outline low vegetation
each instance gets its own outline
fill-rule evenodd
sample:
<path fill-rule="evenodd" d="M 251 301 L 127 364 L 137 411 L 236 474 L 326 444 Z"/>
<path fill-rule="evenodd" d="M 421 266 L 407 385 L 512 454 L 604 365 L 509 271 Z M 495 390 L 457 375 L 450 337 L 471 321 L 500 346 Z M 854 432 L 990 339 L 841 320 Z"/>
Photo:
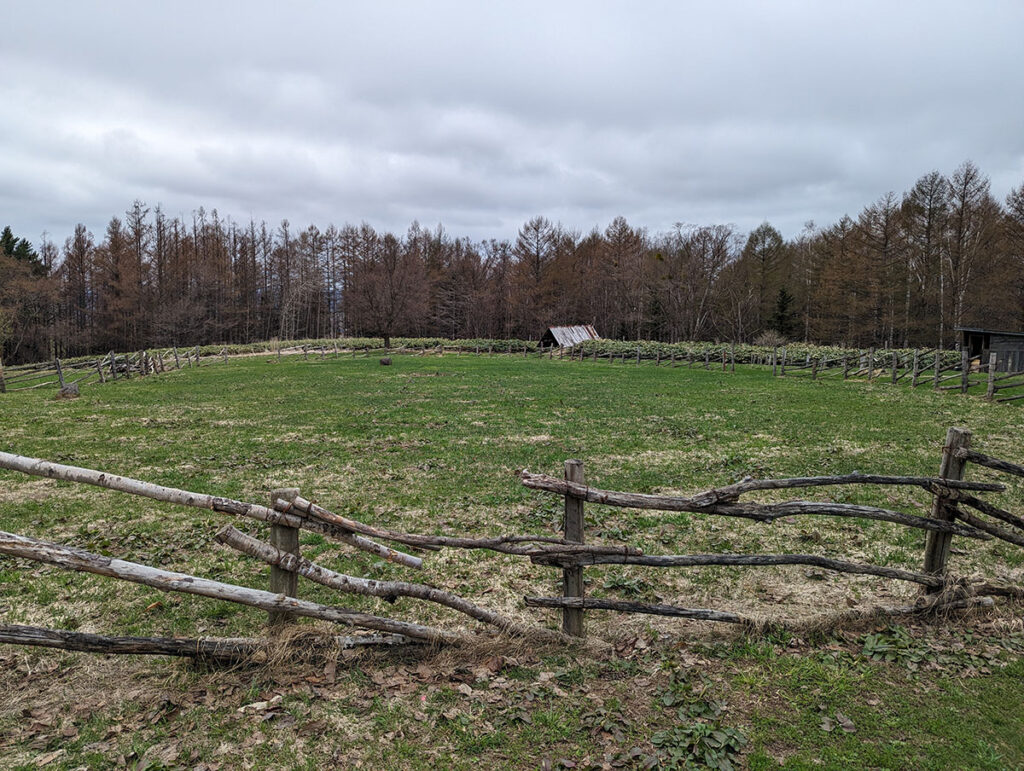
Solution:
<path fill-rule="evenodd" d="M 591 643 L 586 649 L 540 648 L 484 637 L 468 650 L 346 651 L 325 660 L 226 670 L 162 658 L 112 658 L 9 647 L 0 650 L 6 695 L 0 702 L 0 757 L 16 768 L 275 768 L 366 767 L 628 768 L 749 767 L 1015 768 L 1024 762 L 1017 712 L 1024 673 L 1024 633 L 1017 609 L 1003 605 L 968 617 L 829 625 L 830 612 L 911 602 L 915 590 L 869 577 L 846 577 L 800 568 L 655 570 L 623 567 L 587 569 L 589 595 L 735 610 L 791 623 L 792 631 L 755 635 L 693 622 L 587 613 Z M 292 486 L 337 512 L 407 531 L 476 535 L 559 531 L 560 498 L 523 489 L 514 473 L 521 468 L 557 474 L 566 458 L 582 458 L 590 484 L 639 492 L 694 491 L 744 477 L 869 472 L 934 475 L 948 425 L 970 427 L 981 451 L 1024 460 L 1018 409 L 954 395 L 875 384 L 772 377 L 764 369 L 712 370 L 452 355 L 396 357 L 388 369 L 369 358 L 264 355 L 85 389 L 80 399 L 58 403 L 40 392 L 7 393 L 0 404 L 5 450 L 120 473 L 163 484 L 262 503 L 273 487 Z M 265 568 L 212 542 L 225 516 L 4 471 L 0 496 L 0 528 L 220 580 L 267 587 Z M 0 617 L 3 621 L 113 634 L 245 636 L 261 635 L 265 613 L 0 558 Z M 695 515 L 615 510 L 587 504 L 587 540 L 632 543 L 651 553 L 799 550 L 919 569 L 925 535 L 880 523 L 798 518 L 768 526 Z M 429 552 L 424 572 L 394 567 L 307 533 L 302 551 L 331 568 L 358 575 L 428 581 L 524 621 L 556 626 L 555 613 L 523 608 L 523 594 L 556 594 L 557 572 L 507 555 Z M 954 541 L 953 571 L 1021 581 L 1024 553 L 1009 544 Z M 455 629 L 465 621 L 437 607 L 339 596 L 306 582 L 302 596 Z M 822 496 L 925 513 L 926 494 L 858 487 L 825 489 Z M 999 505 L 1020 512 L 1023 488 L 1012 482 Z M 234 522 L 254 534 L 258 524 Z"/>

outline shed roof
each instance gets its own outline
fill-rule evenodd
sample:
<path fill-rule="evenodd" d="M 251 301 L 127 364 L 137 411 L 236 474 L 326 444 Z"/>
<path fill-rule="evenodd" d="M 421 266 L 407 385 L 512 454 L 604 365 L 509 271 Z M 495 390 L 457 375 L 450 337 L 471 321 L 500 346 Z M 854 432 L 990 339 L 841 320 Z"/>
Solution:
<path fill-rule="evenodd" d="M 995 330 L 973 327 L 955 327 L 955 332 L 969 332 L 974 333 L 996 335 L 1018 337 L 1024 337 L 1024 331 L 1009 331 Z"/>
<path fill-rule="evenodd" d="M 574 326 L 567 326 L 549 327 L 542 339 L 550 335 L 556 341 L 559 346 L 571 346 L 589 340 L 593 340 L 600 339 L 598 334 L 592 325 L 576 325 Z"/>

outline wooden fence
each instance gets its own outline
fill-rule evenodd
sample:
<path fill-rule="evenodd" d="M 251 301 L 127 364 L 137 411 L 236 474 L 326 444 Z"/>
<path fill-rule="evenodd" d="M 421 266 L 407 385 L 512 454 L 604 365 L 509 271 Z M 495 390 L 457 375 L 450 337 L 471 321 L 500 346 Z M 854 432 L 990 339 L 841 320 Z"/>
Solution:
<path fill-rule="evenodd" d="M 64 389 L 69 386 L 78 386 L 90 382 L 104 382 L 155 375 L 174 369 L 198 366 L 201 359 L 199 347 L 179 350 L 175 348 L 153 352 L 144 350 L 129 354 L 120 354 L 113 352 L 98 358 L 67 360 L 55 359 L 50 361 L 5 368 L 0 363 L 0 393 L 43 388 Z M 226 353 L 221 352 L 220 357 L 226 357 Z M 214 357 L 208 354 L 205 358 L 210 359 Z"/>
<path fill-rule="evenodd" d="M 794 359 L 785 346 L 754 353 L 747 352 L 746 361 L 738 362 L 735 346 L 722 347 L 716 353 L 706 348 L 702 353 L 669 351 L 637 345 L 634 351 L 602 351 L 598 343 L 586 342 L 557 352 L 558 357 L 582 362 L 606 360 L 610 363 L 651 363 L 657 366 L 697 368 L 735 372 L 737 364 L 767 368 L 777 377 L 798 376 L 814 380 L 830 378 L 846 380 L 853 378 L 896 384 L 904 382 L 912 388 L 931 385 L 935 390 L 965 393 L 972 387 L 984 385 L 986 399 L 1002 403 L 1024 398 L 1024 393 L 1008 393 L 1024 387 L 1024 371 L 1001 372 L 996 353 L 991 353 L 987 362 L 971 359 L 966 352 L 927 350 L 901 351 L 879 351 L 873 348 L 834 356 L 804 354 L 803 359 Z M 557 351 L 549 350 L 546 355 L 553 358 Z"/>
<path fill-rule="evenodd" d="M 300 577 L 344 593 L 390 599 L 408 597 L 443 606 L 505 634 L 557 642 L 585 636 L 584 613 L 589 610 L 609 610 L 761 626 L 751 619 L 732 611 L 630 602 L 584 596 L 584 570 L 587 566 L 630 565 L 666 568 L 694 568 L 723 565 L 744 567 L 806 565 L 840 573 L 866 575 L 914 583 L 922 588 L 921 600 L 909 607 L 873 609 L 869 613 L 915 613 L 993 603 L 992 596 L 1024 597 L 1024 588 L 952 576 L 948 563 L 952 536 L 975 540 L 998 539 L 1024 548 L 1024 519 L 979 496 L 1006 491 L 1002 483 L 965 481 L 965 469 L 970 463 L 1024 478 L 1024 466 L 972 451 L 969 432 L 954 427 L 948 432 L 937 477 L 916 477 L 861 474 L 743 481 L 690 496 L 651 495 L 595 489 L 585 483 L 583 462 L 566 460 L 563 479 L 522 471 L 521 482 L 528 488 L 564 497 L 563 535 L 510 535 L 481 538 L 405 533 L 370 525 L 335 513 L 302 497 L 298 488 L 273 490 L 267 506 L 157 485 L 113 474 L 0 452 L 0 468 L 91 485 L 153 499 L 256 520 L 271 526 L 269 543 L 247 535 L 228 524 L 217 532 L 214 540 L 271 566 L 269 591 L 177 573 L 7 532 L 0 532 L 0 554 L 147 585 L 165 591 L 182 592 L 264 609 L 273 628 L 300 615 L 354 627 L 371 633 L 334 639 L 341 645 L 410 643 L 457 644 L 467 639 L 462 633 L 298 598 Z M 795 517 L 812 516 L 859 518 L 924 530 L 928 535 L 921 570 L 869 564 L 811 554 L 647 554 L 631 544 L 587 544 L 586 503 L 747 519 L 766 524 Z M 562 632 L 517 622 L 468 599 L 425 583 L 373 580 L 339 573 L 301 556 L 298 533 L 304 529 L 402 566 L 423 570 L 425 555 L 444 548 L 483 550 L 518 556 L 562 571 L 562 596 L 523 598 L 527 607 L 562 609 Z M 268 639 L 229 639 L 127 638 L 0 624 L 0 642 L 117 653 L 144 653 L 238 660 L 268 649 Z M 839 485 L 911 486 L 925 490 L 933 499 L 929 517 L 879 507 L 808 500 L 769 503 L 740 501 L 741 496 L 757 491 L 817 488 Z"/>
<path fill-rule="evenodd" d="M 538 555 L 530 558 L 536 563 L 563 568 L 563 597 L 525 597 L 526 606 L 563 609 L 563 632 L 581 637 L 584 628 L 583 613 L 587 610 L 606 610 L 669 616 L 758 626 L 753 620 L 732 612 L 584 597 L 582 571 L 586 565 L 632 565 L 667 568 L 690 568 L 725 565 L 744 567 L 791 565 L 806 565 L 841 573 L 870 575 L 914 583 L 923 588 L 923 599 L 911 607 L 872 609 L 889 614 L 910 613 L 991 602 L 990 595 L 1024 598 L 1024 588 L 951 576 L 948 567 L 951 541 L 954 535 L 975 540 L 998 539 L 1024 548 L 1024 519 L 979 497 L 981 493 L 1006 491 L 1001 483 L 964 481 L 964 471 L 969 462 L 1024 478 L 1024 466 L 970 450 L 971 432 L 952 427 L 947 435 L 938 477 L 909 477 L 855 474 L 835 476 L 758 480 L 750 479 L 688 497 L 628 493 L 591 488 L 584 483 L 584 470 L 581 461 L 566 461 L 563 479 L 523 471 L 522 482 L 526 487 L 565 497 L 565 538 L 583 543 L 585 530 L 584 504 L 588 502 L 619 507 L 689 512 L 748 519 L 767 524 L 795 516 L 849 517 L 888 522 L 928 531 L 922 569 L 918 571 L 854 562 L 810 554 L 690 554 L 656 555 L 630 553 L 608 554 Z M 756 491 L 823 487 L 838 485 L 913 486 L 927 490 L 933 497 L 931 515 L 927 517 L 872 506 L 800 500 L 771 503 L 739 502 L 742 495 Z"/>
<path fill-rule="evenodd" d="M 346 355 L 368 357 L 383 355 L 515 355 L 615 363 L 652 363 L 656 366 L 699 368 L 735 372 L 737 364 L 771 369 L 773 376 L 817 379 L 864 379 L 869 382 L 904 383 L 913 388 L 930 385 L 934 390 L 967 393 L 971 387 L 985 386 L 985 399 L 1004 403 L 1024 398 L 1024 371 L 1001 372 L 1006 362 L 1000 362 L 993 351 L 986 363 L 968 357 L 966 353 L 932 350 L 895 351 L 871 349 L 831 356 L 805 353 L 802 359 L 794 359 L 787 346 L 746 351 L 738 358 L 735 346 L 684 352 L 658 344 L 618 350 L 602 350 L 602 341 L 590 341 L 566 348 L 541 348 L 532 343 L 505 341 L 468 345 L 453 340 L 450 344 L 422 345 L 416 347 L 340 349 L 338 339 L 321 343 L 266 347 L 263 353 L 281 358 L 285 355 L 302 355 L 304 359 Z M 43 362 L 4 369 L 0 362 L 0 392 L 58 387 L 157 374 L 173 369 L 197 366 L 202 362 L 229 361 L 228 348 L 204 353 L 197 347 L 180 351 L 175 348 L 155 352 L 141 351 L 131 354 L 109 354 L 99 358 Z"/>
<path fill-rule="evenodd" d="M 179 369 L 197 367 L 202 363 L 228 362 L 230 355 L 226 346 L 218 350 L 204 351 L 197 346 L 189 349 L 172 348 L 153 352 L 145 350 L 127 354 L 111 352 L 101 357 L 69 360 L 57 359 L 5 368 L 0 361 L 0 393 L 47 388 L 61 389 L 93 382 L 103 383 L 135 377 L 144 377 Z M 339 340 L 324 343 L 268 346 L 260 353 L 276 357 L 280 361 L 283 356 L 302 356 L 304 360 L 346 356 L 367 358 L 383 355 L 401 354 L 422 356 L 448 353 L 485 355 L 508 354 L 527 356 L 538 351 L 535 345 L 527 344 L 516 347 L 508 340 L 499 348 L 493 344 L 469 346 L 458 344 L 389 348 L 339 348 Z"/>

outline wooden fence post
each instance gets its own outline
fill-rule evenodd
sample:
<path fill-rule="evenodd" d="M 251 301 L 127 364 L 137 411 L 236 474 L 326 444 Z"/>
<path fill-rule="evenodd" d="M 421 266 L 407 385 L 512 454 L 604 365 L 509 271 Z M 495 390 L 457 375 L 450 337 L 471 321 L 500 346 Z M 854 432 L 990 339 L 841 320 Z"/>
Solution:
<path fill-rule="evenodd" d="M 968 391 L 969 385 L 970 359 L 967 350 L 961 350 L 961 393 L 965 393 Z"/>
<path fill-rule="evenodd" d="M 735 344 L 731 344 L 730 351 L 730 372 L 735 372 Z"/>
<path fill-rule="evenodd" d="M 934 365 L 933 386 L 934 390 L 938 390 L 940 386 L 941 360 L 941 349 L 937 349 L 934 355 L 933 361 Z"/>
<path fill-rule="evenodd" d="M 772 367 L 772 373 L 773 377 L 777 375 L 778 348 L 779 347 L 774 346 L 772 353 L 771 361 Z"/>
<path fill-rule="evenodd" d="M 916 388 L 919 374 L 919 350 L 915 348 L 913 355 L 913 363 L 911 385 L 912 388 Z"/>
<path fill-rule="evenodd" d="M 576 543 L 584 543 L 584 500 L 567 494 L 564 501 L 564 517 L 563 530 L 565 540 Z M 563 597 L 584 597 L 583 566 L 575 566 L 563 569 Z M 563 612 L 563 633 L 580 638 L 585 637 L 583 609 L 565 608 Z M 566 481 L 584 484 L 584 463 L 579 460 L 571 459 L 564 462 L 564 476 Z"/>
<path fill-rule="evenodd" d="M 812 373 L 812 380 L 816 380 L 818 372 L 818 359 L 814 358 L 811 362 Z"/>
<path fill-rule="evenodd" d="M 639 345 L 637 346 L 636 355 L 636 366 L 639 366 L 640 362 L 641 354 L 641 349 Z"/>
<path fill-rule="evenodd" d="M 990 401 L 994 400 L 995 390 L 995 380 L 997 364 L 997 358 L 998 354 L 995 352 L 990 352 L 988 367 L 988 377 L 987 384 L 986 399 Z"/>
<path fill-rule="evenodd" d="M 228 356 L 226 347 L 222 349 L 222 355 L 223 361 L 226 365 L 228 362 Z"/>
<path fill-rule="evenodd" d="M 100 383 L 102 384 L 106 382 L 106 380 L 102 368 L 102 357 L 97 360 L 96 367 L 99 377 Z M 0 367 L 0 392 L 2 392 L 3 388 L 2 367 Z"/>
<path fill-rule="evenodd" d="M 785 369 L 787 357 L 787 347 L 783 346 L 782 350 L 782 354 L 780 368 L 780 376 L 783 377 L 785 376 Z"/>
<path fill-rule="evenodd" d="M 281 551 L 299 556 L 299 529 L 272 523 L 269 542 Z M 298 582 L 298 574 L 284 570 L 277 566 L 271 566 L 269 588 L 271 592 L 297 598 Z M 278 498 L 290 502 L 299 496 L 300 490 L 296 488 L 281 488 L 270 491 L 270 504 L 272 508 Z M 290 622 L 295 617 L 291 613 L 279 611 L 270 611 L 268 615 L 268 625 L 274 626 Z"/>
<path fill-rule="evenodd" d="M 707 370 L 709 369 L 710 359 L 710 351 L 705 349 L 704 362 L 704 369 Z"/>
<path fill-rule="evenodd" d="M 62 390 L 65 386 L 65 382 L 60 361 L 58 357 L 54 360 L 59 382 L 59 386 Z"/>
<path fill-rule="evenodd" d="M 940 479 L 963 480 L 965 461 L 957 458 L 957 451 L 970 448 L 971 431 L 952 426 L 947 432 L 939 474 Z M 945 572 L 950 549 L 951 534 L 935 531 L 929 531 L 927 539 L 924 560 L 924 572 L 940 575 Z M 932 518 L 950 522 L 955 520 L 955 506 L 942 496 L 935 496 L 931 514 Z M 936 587 L 926 590 L 931 593 L 940 590 Z"/>
<path fill-rule="evenodd" d="M 115 381 L 117 380 L 117 369 L 116 356 L 112 350 L 109 355 L 110 361 L 110 366 L 112 379 Z"/>
<path fill-rule="evenodd" d="M 847 380 L 849 375 L 849 355 L 844 355 L 843 360 L 843 380 Z"/>
<path fill-rule="evenodd" d="M 875 348 L 871 347 L 868 354 L 868 381 L 869 383 L 873 382 L 874 376 Z"/>
<path fill-rule="evenodd" d="M 897 383 L 897 373 L 899 366 L 899 358 L 897 352 L 893 351 L 892 355 L 891 378 L 891 384 L 894 385 Z"/>

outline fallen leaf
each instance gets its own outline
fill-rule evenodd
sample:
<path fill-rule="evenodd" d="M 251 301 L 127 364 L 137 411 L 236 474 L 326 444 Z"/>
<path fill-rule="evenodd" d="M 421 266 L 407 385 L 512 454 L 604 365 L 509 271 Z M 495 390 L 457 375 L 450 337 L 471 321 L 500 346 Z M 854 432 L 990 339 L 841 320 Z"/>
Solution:
<path fill-rule="evenodd" d="M 844 732 L 848 733 L 852 733 L 856 730 L 853 722 L 841 712 L 836 712 L 836 720 Z"/>

